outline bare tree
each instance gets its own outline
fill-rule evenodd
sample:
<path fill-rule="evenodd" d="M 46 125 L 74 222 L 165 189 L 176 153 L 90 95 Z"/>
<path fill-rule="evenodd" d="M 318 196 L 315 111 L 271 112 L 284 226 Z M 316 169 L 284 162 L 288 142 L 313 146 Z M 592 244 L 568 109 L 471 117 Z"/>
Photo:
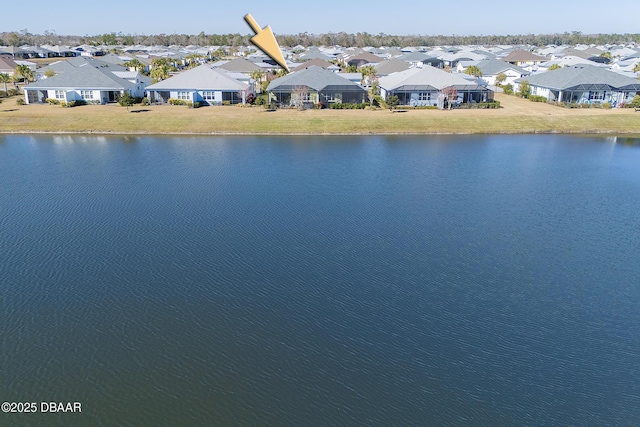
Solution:
<path fill-rule="evenodd" d="M 304 103 L 310 101 L 310 89 L 306 86 L 295 86 L 292 91 L 292 98 L 291 100 L 294 106 L 299 110 L 304 110 Z"/>
<path fill-rule="evenodd" d="M 458 96 L 458 92 L 455 86 L 449 86 L 442 89 L 442 93 L 445 95 L 448 105 L 448 109 L 450 110 L 454 101 L 457 101 Z"/>

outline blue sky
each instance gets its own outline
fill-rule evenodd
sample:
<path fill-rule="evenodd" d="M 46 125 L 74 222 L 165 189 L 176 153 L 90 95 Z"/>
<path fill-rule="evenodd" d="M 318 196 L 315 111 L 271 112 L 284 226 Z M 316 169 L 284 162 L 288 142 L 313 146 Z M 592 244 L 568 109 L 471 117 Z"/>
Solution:
<path fill-rule="evenodd" d="M 88 2 L 84 0 L 30 0 L 29 2 L 7 1 L 3 6 L 3 20 L 0 31 L 18 31 L 24 29 L 40 34 L 47 30 L 60 34 L 93 35 L 111 32 L 130 34 L 213 33 L 236 33 L 247 34 L 251 32 L 242 17 L 250 12 L 261 26 L 270 25 L 276 34 L 339 32 L 361 32 L 406 35 L 445 35 L 534 34 L 579 31 L 586 33 L 639 33 L 640 29 L 637 18 L 640 14 L 640 1 L 626 0 L 617 2 L 561 0 L 540 0 L 533 2 L 510 2 L 502 0 L 451 0 L 447 2 L 433 2 L 421 0 L 378 1 L 358 2 L 346 0 L 300 1 L 285 0 L 275 1 L 212 1 L 196 0 L 168 1 L 112 0 L 104 2 Z"/>

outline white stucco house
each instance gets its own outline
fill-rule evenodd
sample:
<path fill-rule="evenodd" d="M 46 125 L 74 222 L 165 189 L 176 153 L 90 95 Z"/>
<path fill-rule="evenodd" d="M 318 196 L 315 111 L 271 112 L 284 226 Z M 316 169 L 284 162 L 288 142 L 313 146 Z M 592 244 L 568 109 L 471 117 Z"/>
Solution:
<path fill-rule="evenodd" d="M 636 94 L 640 93 L 640 80 L 628 77 L 593 65 L 582 64 L 528 76 L 516 80 L 515 91 L 519 90 L 519 85 L 525 80 L 529 83 L 532 95 L 542 96 L 551 101 L 586 104 L 597 104 L 608 103 L 615 108 L 631 101 Z"/>
<path fill-rule="evenodd" d="M 45 103 L 48 98 L 66 102 L 82 100 L 92 103 L 104 104 L 117 101 L 122 94 L 127 93 L 135 97 L 143 97 L 145 88 L 148 83 L 149 79 L 134 72 L 124 71 L 120 68 L 115 69 L 107 65 L 95 66 L 87 62 L 86 64 L 48 78 L 37 81 L 24 87 L 25 100 L 28 104 L 37 103 Z"/>
<path fill-rule="evenodd" d="M 518 66 L 496 59 L 484 59 L 486 60 L 474 61 L 463 61 L 458 64 L 456 71 L 460 73 L 464 72 L 468 67 L 474 65 L 478 67 L 482 73 L 479 82 L 488 85 L 495 85 L 497 76 L 502 73 L 507 77 L 501 84 L 512 84 L 513 86 L 515 80 L 530 74 L 530 72 Z"/>
<path fill-rule="evenodd" d="M 226 102 L 232 104 L 245 103 L 250 91 L 249 84 L 236 80 L 227 73 L 206 65 L 202 65 L 183 72 L 167 79 L 151 85 L 146 88 L 147 97 L 151 103 L 168 103 L 170 99 L 204 103 L 210 105 L 221 105 Z"/>

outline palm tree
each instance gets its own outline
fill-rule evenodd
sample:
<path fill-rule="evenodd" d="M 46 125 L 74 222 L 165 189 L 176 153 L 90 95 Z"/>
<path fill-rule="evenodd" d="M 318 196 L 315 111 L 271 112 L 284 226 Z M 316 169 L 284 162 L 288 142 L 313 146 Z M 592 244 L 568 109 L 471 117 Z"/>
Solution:
<path fill-rule="evenodd" d="M 465 74 L 471 75 L 475 77 L 480 77 L 482 76 L 482 72 L 479 67 L 475 65 L 471 65 L 464 70 Z"/>
<path fill-rule="evenodd" d="M 133 68 L 136 72 L 140 72 L 144 67 L 144 64 L 140 61 L 135 58 L 131 60 L 124 63 L 123 62 L 123 66 L 130 69 Z"/>
<path fill-rule="evenodd" d="M 32 70 L 26 65 L 18 65 L 15 70 L 15 73 L 23 78 L 25 82 L 25 84 L 28 84 L 30 80 L 32 80 L 34 75 Z"/>
<path fill-rule="evenodd" d="M 501 72 L 496 76 L 495 81 L 496 86 L 500 86 L 501 85 L 506 81 L 507 77 L 505 73 Z"/>
<path fill-rule="evenodd" d="M 8 95 L 7 84 L 7 83 L 11 81 L 11 77 L 6 73 L 0 73 L 0 83 L 3 83 L 4 85 L 4 90 L 6 95 Z"/>
<path fill-rule="evenodd" d="M 254 81 L 254 89 L 256 93 L 257 93 L 261 92 L 257 88 L 261 87 L 260 82 L 262 81 L 264 74 L 262 70 L 253 70 L 250 75 L 252 80 Z"/>
<path fill-rule="evenodd" d="M 150 74 L 155 84 L 155 82 L 161 81 L 168 78 L 169 76 L 169 68 L 166 64 L 163 64 L 155 66 L 151 71 Z"/>

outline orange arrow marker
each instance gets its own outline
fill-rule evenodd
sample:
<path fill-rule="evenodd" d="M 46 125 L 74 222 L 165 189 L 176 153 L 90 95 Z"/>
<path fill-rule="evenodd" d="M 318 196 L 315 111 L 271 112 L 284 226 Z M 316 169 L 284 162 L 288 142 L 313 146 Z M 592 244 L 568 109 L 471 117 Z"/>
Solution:
<path fill-rule="evenodd" d="M 247 13 L 244 18 L 256 35 L 251 38 L 250 41 L 289 73 L 289 70 L 276 39 L 269 25 L 262 29 L 251 15 Z"/>

